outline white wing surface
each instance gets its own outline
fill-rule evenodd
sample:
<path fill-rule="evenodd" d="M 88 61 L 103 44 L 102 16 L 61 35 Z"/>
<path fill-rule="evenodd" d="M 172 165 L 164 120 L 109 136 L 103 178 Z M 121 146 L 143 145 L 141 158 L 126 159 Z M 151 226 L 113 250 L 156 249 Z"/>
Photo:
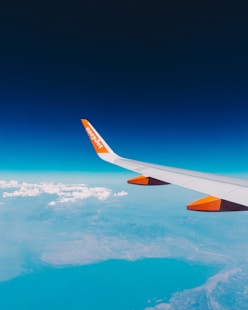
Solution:
<path fill-rule="evenodd" d="M 121 157 L 114 152 L 113 151 L 86 118 L 82 119 L 82 123 L 87 133 L 98 156 L 102 159 L 113 164 L 138 173 L 142 175 L 127 181 L 131 184 L 144 185 L 152 185 L 173 184 L 209 195 L 209 196 L 189 204 L 187 209 L 198 211 L 213 211 L 217 212 L 224 211 L 235 211 L 248 210 L 248 179 L 233 178 L 219 175 L 204 173 L 183 169 L 175 168 L 138 161 Z"/>

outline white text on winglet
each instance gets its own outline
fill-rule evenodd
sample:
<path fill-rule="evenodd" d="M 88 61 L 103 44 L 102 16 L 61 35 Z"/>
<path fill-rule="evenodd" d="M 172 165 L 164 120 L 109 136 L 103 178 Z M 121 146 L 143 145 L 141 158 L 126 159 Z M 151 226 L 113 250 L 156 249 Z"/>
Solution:
<path fill-rule="evenodd" d="M 101 143 L 99 138 L 97 138 L 97 137 L 91 129 L 90 127 L 86 127 L 86 130 L 91 140 L 91 141 L 95 142 L 95 143 L 99 149 L 102 149 L 103 147 L 102 143 Z"/>

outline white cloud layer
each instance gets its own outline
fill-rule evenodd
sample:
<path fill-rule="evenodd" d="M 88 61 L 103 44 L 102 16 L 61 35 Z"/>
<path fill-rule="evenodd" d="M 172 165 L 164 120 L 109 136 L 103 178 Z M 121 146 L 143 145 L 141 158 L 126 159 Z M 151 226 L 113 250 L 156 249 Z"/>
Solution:
<path fill-rule="evenodd" d="M 30 197 L 36 197 L 44 194 L 57 196 L 56 199 L 52 200 L 47 204 L 50 206 L 54 206 L 58 204 L 64 204 L 73 203 L 85 200 L 93 197 L 101 201 L 108 199 L 111 195 L 119 197 L 126 196 L 128 193 L 124 191 L 112 194 L 112 190 L 108 188 L 104 187 L 89 187 L 84 184 L 69 184 L 59 183 L 45 182 L 35 183 L 19 182 L 14 180 L 8 181 L 0 180 L 0 189 L 7 190 L 2 193 L 3 198 Z"/>

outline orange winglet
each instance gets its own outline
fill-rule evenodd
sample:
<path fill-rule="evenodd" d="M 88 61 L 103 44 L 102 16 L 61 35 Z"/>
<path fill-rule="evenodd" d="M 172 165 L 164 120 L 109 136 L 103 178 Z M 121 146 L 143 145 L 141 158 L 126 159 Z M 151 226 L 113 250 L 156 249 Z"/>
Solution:
<path fill-rule="evenodd" d="M 102 143 L 101 139 L 92 127 L 89 122 L 85 119 L 81 119 L 81 121 L 91 141 L 94 148 L 97 153 L 109 153 L 109 152 L 106 147 L 105 148 L 103 141 Z"/>
<path fill-rule="evenodd" d="M 221 199 L 211 196 L 207 196 L 209 197 L 206 197 L 191 203 L 187 205 L 187 209 L 189 210 L 200 211 L 212 212 L 216 212 L 220 211 L 221 207 Z"/>

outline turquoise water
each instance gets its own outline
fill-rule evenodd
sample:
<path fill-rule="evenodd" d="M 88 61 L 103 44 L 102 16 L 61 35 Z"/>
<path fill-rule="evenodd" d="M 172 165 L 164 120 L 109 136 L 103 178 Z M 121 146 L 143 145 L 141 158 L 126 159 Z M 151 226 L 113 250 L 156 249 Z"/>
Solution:
<path fill-rule="evenodd" d="M 39 310 L 58 309 L 62 310 L 67 309 L 106 309 L 111 310 L 144 309 L 147 305 L 152 306 L 154 302 L 148 304 L 147 301 L 154 298 L 166 300 L 171 297 L 174 292 L 198 286 L 205 282 L 207 278 L 215 273 L 216 268 L 199 265 L 191 265 L 182 261 L 165 259 L 145 259 L 132 262 L 128 261 L 116 260 L 78 267 L 56 269 L 47 267 L 33 273 L 19 277 L 9 281 L 0 283 L 0 309 L 34 309 Z"/>

